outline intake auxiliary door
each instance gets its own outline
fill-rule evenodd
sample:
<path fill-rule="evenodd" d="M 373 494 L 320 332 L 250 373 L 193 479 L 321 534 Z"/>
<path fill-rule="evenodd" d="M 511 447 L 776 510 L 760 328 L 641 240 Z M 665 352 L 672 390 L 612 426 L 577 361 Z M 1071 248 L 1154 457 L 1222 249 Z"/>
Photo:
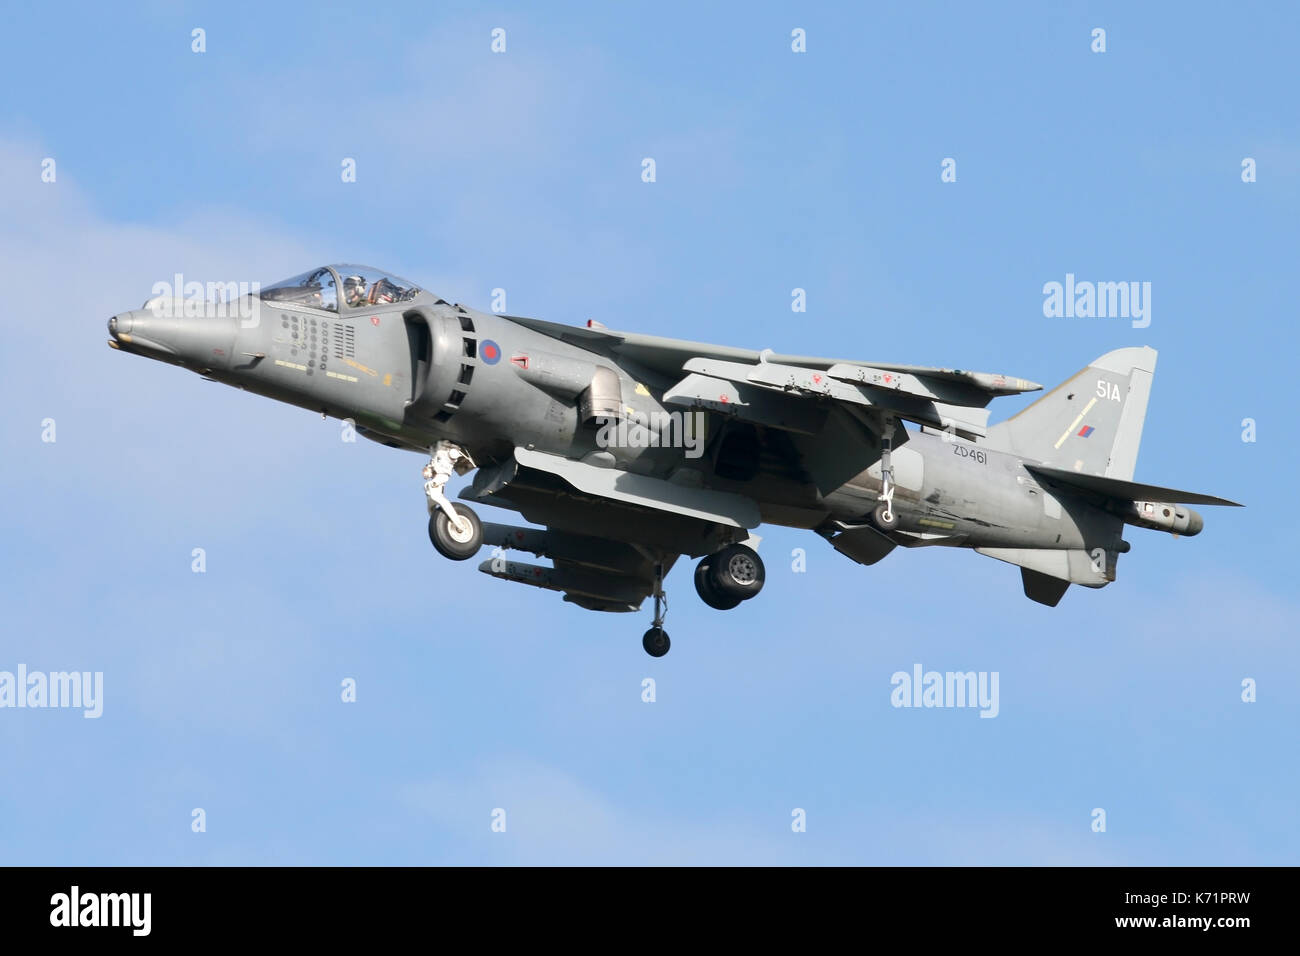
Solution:
<path fill-rule="evenodd" d="M 404 315 L 411 362 L 411 392 L 409 398 L 410 404 L 416 404 L 422 396 L 427 386 L 429 375 L 433 360 L 432 336 L 427 319 L 417 310 Z"/>

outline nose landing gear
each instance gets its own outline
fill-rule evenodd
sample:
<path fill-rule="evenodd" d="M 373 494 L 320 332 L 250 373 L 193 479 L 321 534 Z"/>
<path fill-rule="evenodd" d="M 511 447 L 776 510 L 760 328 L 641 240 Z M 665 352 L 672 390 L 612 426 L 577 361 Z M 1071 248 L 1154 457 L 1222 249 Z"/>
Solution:
<path fill-rule="evenodd" d="M 466 505 L 453 506 L 442 490 L 453 473 L 463 474 L 475 466 L 468 452 L 451 442 L 441 441 L 434 446 L 429 463 L 423 468 L 424 486 L 428 500 L 430 540 L 439 553 L 452 560 L 466 560 L 474 556 L 481 548 L 483 541 L 481 524 L 476 514 Z"/>

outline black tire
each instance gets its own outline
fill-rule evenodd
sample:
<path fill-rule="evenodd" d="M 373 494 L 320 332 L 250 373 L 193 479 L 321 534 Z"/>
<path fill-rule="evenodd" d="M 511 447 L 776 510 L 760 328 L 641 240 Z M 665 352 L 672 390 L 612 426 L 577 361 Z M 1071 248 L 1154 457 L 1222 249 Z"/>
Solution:
<path fill-rule="evenodd" d="M 455 528 L 445 512 L 440 509 L 429 519 L 429 537 L 436 550 L 446 558 L 459 561 L 474 557 L 482 547 L 483 539 L 481 524 L 478 517 L 469 507 L 459 503 L 454 506 L 458 514 L 467 518 L 471 527 L 468 536 Z"/>
<path fill-rule="evenodd" d="M 659 627 L 652 627 L 645 632 L 643 639 L 643 647 L 647 654 L 656 658 L 661 657 L 668 653 L 671 643 L 667 632 Z"/>
<path fill-rule="evenodd" d="M 894 531 L 898 526 L 898 519 L 897 512 L 893 510 L 891 505 L 888 509 L 889 517 L 885 518 L 887 508 L 886 504 L 882 503 L 872 512 L 872 519 L 877 528 L 883 531 Z"/>
<path fill-rule="evenodd" d="M 711 583 L 718 596 L 724 599 L 734 598 L 741 601 L 755 597 L 762 590 L 765 580 L 765 571 L 763 563 L 756 551 L 742 544 L 733 544 L 709 558 Z"/>
<path fill-rule="evenodd" d="M 714 609 L 723 611 L 732 609 L 741 603 L 741 598 L 727 597 L 719 593 L 712 579 L 712 557 L 705 557 L 697 565 L 694 575 L 694 582 L 698 595 L 705 604 Z"/>

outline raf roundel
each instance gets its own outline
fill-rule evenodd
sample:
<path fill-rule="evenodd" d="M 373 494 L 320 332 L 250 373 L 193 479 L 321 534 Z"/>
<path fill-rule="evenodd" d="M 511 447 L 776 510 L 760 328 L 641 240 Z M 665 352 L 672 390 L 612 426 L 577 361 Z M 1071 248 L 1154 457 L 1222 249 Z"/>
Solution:
<path fill-rule="evenodd" d="M 492 365 L 497 364 L 502 356 L 502 352 L 499 346 L 493 340 L 483 340 L 479 349 L 479 357 L 485 364 Z"/>

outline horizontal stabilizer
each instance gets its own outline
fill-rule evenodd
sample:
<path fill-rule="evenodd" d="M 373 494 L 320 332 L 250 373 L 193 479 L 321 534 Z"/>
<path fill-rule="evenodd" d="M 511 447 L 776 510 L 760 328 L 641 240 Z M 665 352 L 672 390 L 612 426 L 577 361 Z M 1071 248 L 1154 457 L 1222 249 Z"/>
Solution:
<path fill-rule="evenodd" d="M 1026 469 L 1046 479 L 1096 494 L 1124 501 L 1151 501 L 1171 503 L 1228 506 L 1242 507 L 1239 503 L 1213 496 L 1073 471 L 1047 466 L 1026 463 Z"/>

